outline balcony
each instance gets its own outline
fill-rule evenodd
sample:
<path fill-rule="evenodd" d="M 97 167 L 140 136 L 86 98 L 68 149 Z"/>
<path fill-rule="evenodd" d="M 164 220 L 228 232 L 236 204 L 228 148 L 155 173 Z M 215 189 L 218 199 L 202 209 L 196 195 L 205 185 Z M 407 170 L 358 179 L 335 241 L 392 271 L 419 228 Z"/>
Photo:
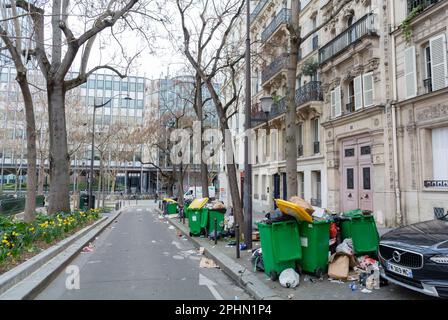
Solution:
<path fill-rule="evenodd" d="M 263 111 L 259 110 L 254 110 L 253 108 L 252 117 L 252 122 L 251 126 L 254 127 L 260 124 L 260 123 L 269 121 L 286 112 L 286 100 L 287 99 L 283 98 L 282 99 L 272 105 L 271 111 L 267 116 Z"/>
<path fill-rule="evenodd" d="M 308 83 L 297 89 L 295 95 L 295 99 L 297 106 L 299 106 L 310 101 L 323 101 L 323 94 L 321 88 L 321 82 L 319 81 L 312 81 Z"/>
<path fill-rule="evenodd" d="M 437 3 L 443 1 L 441 0 L 408 0 L 407 3 L 408 10 L 408 14 L 412 12 L 415 8 L 420 8 L 420 10 L 424 10 L 433 5 Z"/>
<path fill-rule="evenodd" d="M 289 23 L 291 18 L 291 10 L 286 8 L 283 8 L 274 18 L 271 22 L 263 31 L 261 35 L 261 40 L 262 42 L 266 42 L 273 33 L 283 24 Z"/>
<path fill-rule="evenodd" d="M 276 74 L 282 70 L 282 69 L 286 69 L 288 65 L 288 61 L 289 55 L 288 53 L 284 53 L 272 61 L 268 66 L 263 69 L 262 74 L 262 84 L 263 84 L 270 79 Z"/>
<path fill-rule="evenodd" d="M 319 63 L 323 63 L 327 61 L 346 49 L 350 45 L 357 42 L 363 37 L 367 35 L 371 35 L 376 34 L 376 30 L 374 28 L 374 14 L 370 13 L 357 21 L 347 29 L 340 34 L 324 46 L 319 50 Z"/>
<path fill-rule="evenodd" d="M 250 15 L 250 23 L 254 23 L 253 22 L 261 11 L 262 11 L 265 6 L 269 1 L 267 0 L 260 0 Z"/>
<path fill-rule="evenodd" d="M 320 143 L 319 141 L 315 141 L 313 144 L 313 148 L 314 154 L 316 154 L 320 153 Z"/>

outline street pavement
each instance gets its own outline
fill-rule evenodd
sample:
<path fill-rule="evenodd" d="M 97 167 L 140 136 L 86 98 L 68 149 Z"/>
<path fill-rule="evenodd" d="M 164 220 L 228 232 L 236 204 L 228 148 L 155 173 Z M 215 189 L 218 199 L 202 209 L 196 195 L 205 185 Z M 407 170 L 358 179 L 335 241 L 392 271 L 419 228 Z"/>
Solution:
<path fill-rule="evenodd" d="M 202 257 L 197 251 L 192 243 L 184 237 L 180 237 L 175 229 L 164 219 L 160 219 L 154 207 L 149 201 L 140 202 L 140 206 L 124 209 L 123 213 L 93 242 L 93 252 L 81 253 L 71 262 L 69 267 L 61 272 L 35 299 L 127 299 L 210 300 L 214 299 L 239 300 L 246 300 L 251 298 L 227 276 L 218 268 L 200 268 L 199 264 Z M 80 284 L 79 289 L 67 289 L 66 282 L 70 274 L 65 272 L 72 270 L 72 266 L 78 266 Z"/>

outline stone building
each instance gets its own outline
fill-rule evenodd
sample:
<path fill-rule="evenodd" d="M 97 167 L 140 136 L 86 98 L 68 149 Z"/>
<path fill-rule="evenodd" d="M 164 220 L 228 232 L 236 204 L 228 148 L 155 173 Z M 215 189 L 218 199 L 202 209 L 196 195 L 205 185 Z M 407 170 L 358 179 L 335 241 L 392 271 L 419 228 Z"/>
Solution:
<path fill-rule="evenodd" d="M 448 77 L 447 48 L 448 26 L 448 1 L 433 0 L 429 1 L 407 1 L 391 0 L 394 7 L 391 24 L 394 29 L 392 34 L 394 51 L 393 53 L 395 66 L 394 75 L 395 88 L 394 93 L 394 108 L 396 112 L 398 169 L 399 177 L 400 201 L 403 223 L 408 224 L 433 219 L 435 210 L 448 211 Z M 408 21 L 406 28 L 397 28 L 404 20 Z"/>

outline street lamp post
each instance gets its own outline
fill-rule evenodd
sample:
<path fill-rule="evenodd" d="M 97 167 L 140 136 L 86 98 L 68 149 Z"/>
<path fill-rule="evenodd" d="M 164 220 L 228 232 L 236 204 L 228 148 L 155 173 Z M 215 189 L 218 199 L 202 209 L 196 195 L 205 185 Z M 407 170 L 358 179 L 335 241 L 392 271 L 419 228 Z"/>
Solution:
<path fill-rule="evenodd" d="M 246 37 L 245 60 L 245 75 L 246 79 L 245 96 L 245 124 L 244 147 L 244 184 L 243 188 L 244 194 L 244 199 L 243 199 L 246 230 L 247 239 L 244 239 L 248 249 L 252 249 L 252 168 L 249 159 L 249 138 L 248 134 L 251 127 L 251 82 L 250 73 L 251 69 L 250 58 L 250 0 L 246 0 Z"/>
<path fill-rule="evenodd" d="M 95 127 L 95 123 L 96 109 L 101 108 L 110 103 L 114 98 L 125 94 L 119 94 L 112 97 L 104 103 L 98 105 L 94 103 L 93 108 L 93 119 L 92 134 L 91 155 L 90 171 L 89 192 L 89 208 L 93 210 L 93 191 L 92 193 L 93 185 L 94 163 L 94 149 Z M 125 98 L 125 100 L 133 100 L 127 94 Z"/>

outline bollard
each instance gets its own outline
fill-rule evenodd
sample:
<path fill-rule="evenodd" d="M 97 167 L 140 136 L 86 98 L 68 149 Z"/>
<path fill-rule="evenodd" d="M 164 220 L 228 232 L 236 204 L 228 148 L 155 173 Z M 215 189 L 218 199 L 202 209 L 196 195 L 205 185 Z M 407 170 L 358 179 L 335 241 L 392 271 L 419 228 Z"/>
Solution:
<path fill-rule="evenodd" d="M 215 246 L 217 243 L 217 218 L 214 218 L 214 234 Z"/>
<path fill-rule="evenodd" d="M 240 257 L 240 247 L 239 230 L 239 226 L 240 225 L 236 224 L 235 229 L 236 245 L 236 258 L 239 259 Z"/>

